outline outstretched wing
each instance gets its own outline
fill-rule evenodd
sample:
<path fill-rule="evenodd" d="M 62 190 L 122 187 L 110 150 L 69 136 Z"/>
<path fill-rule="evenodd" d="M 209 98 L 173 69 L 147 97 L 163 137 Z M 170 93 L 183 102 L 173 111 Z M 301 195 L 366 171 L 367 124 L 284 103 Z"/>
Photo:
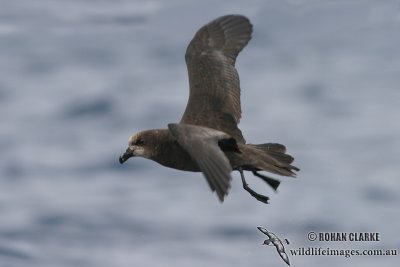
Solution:
<path fill-rule="evenodd" d="M 188 103 L 180 123 L 199 125 L 219 130 L 229 134 L 239 142 L 245 142 L 241 132 L 237 125 L 241 117 L 240 92 L 239 76 L 235 67 L 236 58 L 239 53 L 246 45 L 251 38 L 252 26 L 250 22 L 246 17 L 239 15 L 228 15 L 216 19 L 201 28 L 196 34 L 188 46 L 185 57 L 188 70 L 190 87 L 190 93 Z"/>
<path fill-rule="evenodd" d="M 271 236 L 271 232 L 270 232 L 266 229 L 262 227 L 258 226 L 257 229 L 262 232 L 262 233 L 266 235 L 270 238 L 273 238 L 273 236 Z"/>
<path fill-rule="evenodd" d="M 278 253 L 285 263 L 290 266 L 290 263 L 288 255 L 287 256 L 286 252 L 279 252 L 278 250 Z"/>
<path fill-rule="evenodd" d="M 222 139 L 228 139 L 231 137 L 222 132 L 209 128 L 191 125 L 177 124 L 169 124 L 168 127 L 173 136 L 175 137 L 180 146 L 188 152 L 191 157 L 196 163 L 206 178 L 212 191 L 216 191 L 221 203 L 224 199 L 224 196 L 227 195 L 230 184 L 232 167 L 225 155 L 218 145 L 218 141 Z"/>

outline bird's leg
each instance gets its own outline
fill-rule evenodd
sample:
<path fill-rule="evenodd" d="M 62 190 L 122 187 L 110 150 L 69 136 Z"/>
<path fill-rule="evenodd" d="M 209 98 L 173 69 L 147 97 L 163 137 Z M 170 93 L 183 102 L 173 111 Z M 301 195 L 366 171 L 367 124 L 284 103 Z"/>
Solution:
<path fill-rule="evenodd" d="M 264 203 L 268 204 L 269 197 L 262 195 L 256 192 L 249 187 L 244 177 L 243 170 L 244 169 L 240 168 L 238 170 L 240 173 L 243 186 L 244 189 L 248 192 L 254 197 L 258 200 Z"/>
<path fill-rule="evenodd" d="M 270 177 L 261 174 L 256 171 L 252 171 L 253 175 L 254 175 L 260 178 L 264 181 L 276 191 L 279 185 L 280 185 L 280 181 Z"/>

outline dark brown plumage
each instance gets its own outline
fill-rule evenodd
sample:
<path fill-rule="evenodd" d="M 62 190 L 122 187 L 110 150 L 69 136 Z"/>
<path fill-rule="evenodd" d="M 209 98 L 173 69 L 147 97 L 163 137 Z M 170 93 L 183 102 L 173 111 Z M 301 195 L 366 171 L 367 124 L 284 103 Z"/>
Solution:
<path fill-rule="evenodd" d="M 216 192 L 221 202 L 229 191 L 232 170 L 238 170 L 241 175 L 243 186 L 252 196 L 261 201 L 267 203 L 268 197 L 257 193 L 247 186 L 242 170 L 252 171 L 254 175 L 262 179 L 276 190 L 280 181 L 258 173 L 261 170 L 284 176 L 295 176 L 294 171 L 300 170 L 291 164 L 294 159 L 286 153 L 286 147 L 280 144 L 270 143 L 256 145 L 246 144 L 241 131 L 237 126 L 241 117 L 240 92 L 239 77 L 235 68 L 236 57 L 246 45 L 251 38 L 252 26 L 246 17 L 239 15 L 228 15 L 216 19 L 201 28 L 196 34 L 188 46 L 185 57 L 189 75 L 190 91 L 189 99 L 184 113 L 179 123 L 169 124 L 167 129 L 150 130 L 137 133 L 130 138 L 128 148 L 119 160 L 121 164 L 131 157 L 138 156 L 148 158 L 168 167 L 186 171 L 203 172 L 212 190 Z"/>

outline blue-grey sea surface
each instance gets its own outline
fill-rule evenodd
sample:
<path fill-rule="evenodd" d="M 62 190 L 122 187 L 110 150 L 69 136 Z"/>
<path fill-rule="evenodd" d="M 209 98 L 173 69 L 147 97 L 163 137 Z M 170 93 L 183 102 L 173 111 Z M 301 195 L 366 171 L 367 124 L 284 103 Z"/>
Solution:
<path fill-rule="evenodd" d="M 285 249 L 316 247 L 342 249 L 400 249 L 400 233 L 400 5 L 399 1 L 349 0 L 345 1 L 289 0 L 252 1 L 70 0 L 0 0 L 0 267 L 73 267 L 254 266 L 285 266 L 274 248 L 261 245 L 265 238 L 255 226 L 262 226 L 291 242 Z M 143 159 L 132 159 L 120 166 L 117 157 L 126 149 L 128 137 L 138 130 L 166 127 L 168 123 L 179 121 L 188 97 L 188 83 L 184 55 L 187 44 L 201 25 L 219 16 L 232 13 L 247 15 L 254 25 L 253 39 L 238 57 L 237 66 L 241 80 L 243 117 L 239 125 L 249 143 L 277 142 L 285 144 L 301 170 L 297 178 L 283 178 L 279 192 L 275 193 L 260 180 L 247 173 L 248 181 L 257 191 L 271 196 L 270 206 L 260 203 L 243 190 L 238 173 L 234 172 L 231 191 L 222 205 L 211 192 L 202 174 L 176 171 Z M 292 266 L 399 266 L 399 256 L 293 256 L 289 254 Z M 309 242 L 306 236 L 310 232 L 380 232 L 380 242 Z"/>

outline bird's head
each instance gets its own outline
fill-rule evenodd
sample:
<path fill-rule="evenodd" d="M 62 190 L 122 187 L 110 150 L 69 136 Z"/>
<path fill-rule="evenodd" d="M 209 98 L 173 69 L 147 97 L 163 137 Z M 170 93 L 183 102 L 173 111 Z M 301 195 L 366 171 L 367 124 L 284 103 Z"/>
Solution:
<path fill-rule="evenodd" d="M 128 147 L 124 153 L 119 157 L 119 162 L 122 164 L 130 158 L 133 157 L 138 157 L 151 158 L 152 155 L 154 151 L 154 148 L 155 130 L 151 130 L 147 131 L 143 131 L 135 134 L 130 137 L 128 141 Z"/>
<path fill-rule="evenodd" d="M 271 239 L 268 239 L 264 240 L 263 244 L 261 245 L 271 245 Z"/>

